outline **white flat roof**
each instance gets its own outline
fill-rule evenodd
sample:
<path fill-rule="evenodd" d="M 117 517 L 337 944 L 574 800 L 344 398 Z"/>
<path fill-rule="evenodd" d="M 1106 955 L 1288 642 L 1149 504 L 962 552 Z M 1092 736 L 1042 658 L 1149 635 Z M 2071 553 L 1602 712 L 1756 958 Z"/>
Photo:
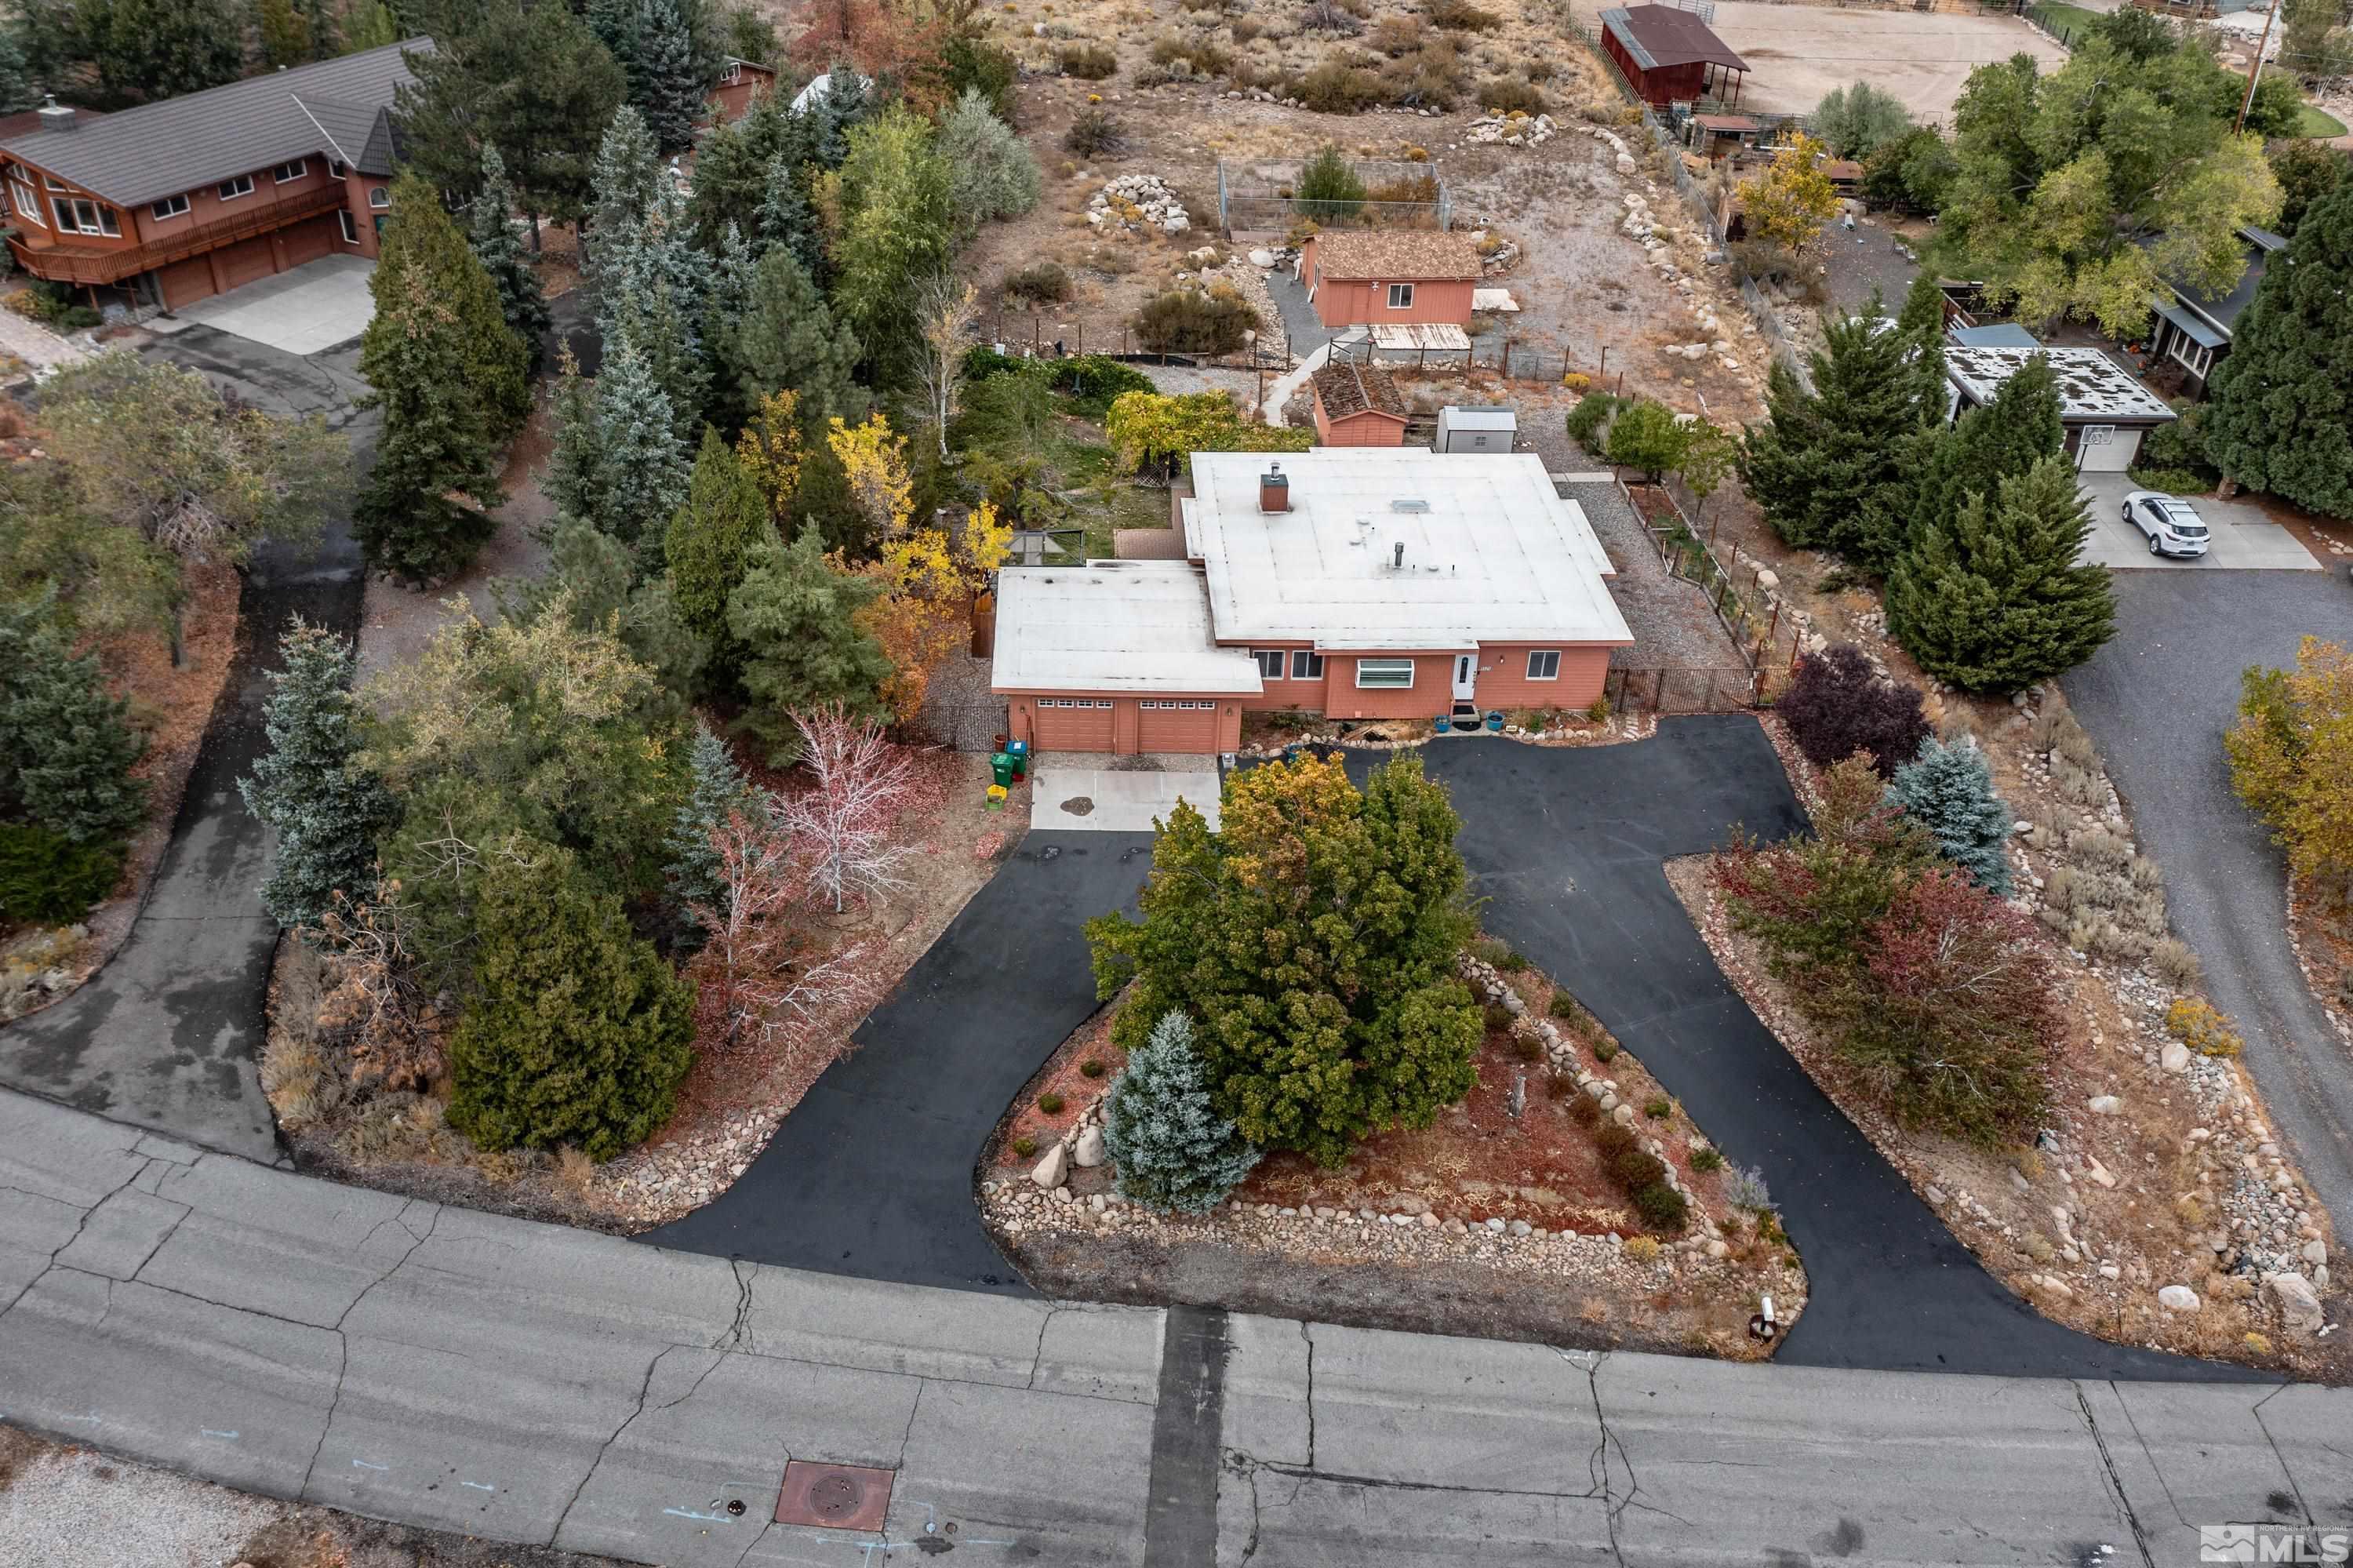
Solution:
<path fill-rule="evenodd" d="M 2064 420 L 2078 422 L 2119 419 L 2164 422 L 2177 418 L 2170 407 L 2099 348 L 2084 346 L 1947 345 L 1944 351 L 1948 377 L 1970 402 L 1981 406 L 1991 403 L 2001 386 L 2038 353 L 2049 357 Z"/>
<path fill-rule="evenodd" d="M 1634 641 L 1605 584 L 1609 563 L 1579 505 L 1560 496 L 1536 454 L 1438 454 L 1424 449 L 1322 449 L 1276 458 L 1289 481 L 1290 511 L 1268 515 L 1258 509 L 1259 481 L 1271 461 L 1262 454 L 1195 453 L 1190 461 L 1196 494 L 1181 503 L 1191 553 L 1206 563 L 1209 607 L 1219 637 L 1229 641 L 1307 641 L 1323 649 L 1461 649 L 1484 641 L 1548 641 L 1628 644 Z"/>
<path fill-rule="evenodd" d="M 1091 561 L 1082 567 L 1008 567 L 999 573 L 992 684 L 997 691 L 1258 694 L 1263 687 L 1256 665 L 1246 649 L 1218 647 L 1213 641 L 1203 572 L 1183 561 Z"/>

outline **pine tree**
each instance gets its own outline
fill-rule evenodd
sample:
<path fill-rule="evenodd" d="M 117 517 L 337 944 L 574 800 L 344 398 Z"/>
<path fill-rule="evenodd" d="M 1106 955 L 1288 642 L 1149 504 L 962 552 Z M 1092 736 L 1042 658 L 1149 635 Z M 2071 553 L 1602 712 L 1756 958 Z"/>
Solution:
<path fill-rule="evenodd" d="M 281 668 L 269 675 L 273 690 L 265 706 L 265 728 L 271 748 L 237 786 L 248 810 L 273 830 L 278 841 L 271 873 L 260 890 L 264 907 L 282 927 L 315 927 L 338 890 L 354 904 L 367 899 L 375 885 L 375 838 L 397 818 L 396 806 L 380 779 L 353 760 L 361 747 L 349 686 L 356 655 L 349 640 L 298 618 L 280 641 Z"/>
<path fill-rule="evenodd" d="M 779 248 L 761 259 L 743 316 L 725 347 L 726 370 L 733 387 L 734 409 L 745 414 L 768 395 L 780 390 L 796 392 L 802 418 L 813 429 L 836 417 L 853 421 L 864 416 L 868 400 L 851 376 L 860 353 L 860 340 L 846 325 L 839 324 L 804 269 L 787 249 Z"/>
<path fill-rule="evenodd" d="M 634 341 L 625 338 L 610 345 L 596 386 L 596 425 L 602 440 L 598 466 L 603 511 L 588 519 L 618 539 L 636 546 L 649 576 L 658 571 L 662 529 L 685 495 L 690 471 L 668 399 Z"/>
<path fill-rule="evenodd" d="M 1942 395 L 1924 398 L 1922 379 L 1913 366 L 1919 345 L 1911 334 L 1888 329 L 1875 307 L 1824 324 L 1825 349 L 1809 356 L 1814 392 L 1809 395 L 1794 374 L 1777 360 L 1768 376 L 1767 422 L 1748 429 L 1738 467 L 1744 482 L 1782 539 L 1794 546 L 1838 551 L 1881 569 L 1901 542 L 1872 527 L 1873 500 L 1901 477 L 1905 441 L 1943 416 Z"/>
<path fill-rule="evenodd" d="M 1171 1009 L 1153 1025 L 1147 1042 L 1133 1054 L 1105 1098 L 1103 1141 L 1116 1170 L 1116 1187 L 1123 1196 L 1155 1210 L 1202 1214 L 1215 1208 L 1257 1166 L 1261 1151 L 1242 1137 L 1231 1120 L 1217 1114 L 1195 1043 L 1192 1021 L 1183 1012 Z"/>
<path fill-rule="evenodd" d="M 56 620 L 53 601 L 47 596 L 0 603 L 0 818 L 21 815 L 37 828 L 77 844 L 116 844 L 145 822 L 147 785 L 130 772 L 146 750 L 146 739 L 130 726 L 128 702 L 110 695 L 95 652 L 77 655 Z"/>
<path fill-rule="evenodd" d="M 854 716 L 888 716 L 879 693 L 892 668 L 879 642 L 857 623 L 856 613 L 882 596 L 885 587 L 871 577 L 839 571 L 828 563 L 816 530 L 805 530 L 787 546 L 771 536 L 751 551 L 749 569 L 728 600 L 728 631 L 745 652 L 741 681 L 751 702 L 740 727 L 765 742 L 772 764 L 782 766 L 797 759 L 801 740 L 789 711 L 840 705 Z"/>
<path fill-rule="evenodd" d="M 764 250 L 786 250 L 812 281 L 822 276 L 823 245 L 821 230 L 802 190 L 794 167 L 786 155 L 779 154 L 768 162 L 758 213 L 758 234 Z"/>
<path fill-rule="evenodd" d="M 486 1150 L 573 1145 L 600 1162 L 647 1139 L 667 1120 L 691 1058 L 695 985 L 674 975 L 651 945 L 634 936 L 620 899 L 583 881 L 570 852 L 517 835 L 491 851 L 474 915 L 478 949 L 472 971 L 479 992 L 449 1041 L 449 1123 Z"/>
<path fill-rule="evenodd" d="M 735 812 L 749 814 L 758 810 L 758 793 L 723 740 L 706 726 L 699 727 L 690 756 L 691 777 L 688 798 L 678 807 L 667 841 L 671 858 L 666 868 L 670 877 L 670 899 L 672 906 L 683 912 L 695 905 L 723 910 L 728 907 L 727 889 L 720 858 L 712 836 Z M 689 913 L 683 916 L 689 926 L 699 925 Z"/>
<path fill-rule="evenodd" d="M 631 53 L 622 58 L 631 87 L 631 99 L 643 114 L 659 147 L 665 152 L 681 151 L 691 143 L 694 122 L 704 113 L 707 84 L 700 69 L 687 16 L 678 0 L 638 0 Z"/>
<path fill-rule="evenodd" d="M 763 492 L 714 429 L 705 427 L 685 502 L 669 520 L 664 553 L 679 612 L 692 630 L 720 644 L 726 639 L 728 599 L 744 579 L 754 546 L 776 535 Z"/>
<path fill-rule="evenodd" d="M 1997 896 L 2008 896 L 2011 888 L 2011 868 L 2004 850 L 2013 825 L 2013 813 L 1998 796 L 1985 755 L 1971 742 L 1948 746 L 1931 736 L 1914 760 L 1896 768 L 1886 796 L 1935 837 L 1944 856 L 1960 868 L 1976 885 Z"/>
<path fill-rule="evenodd" d="M 482 187 L 474 199 L 470 217 L 469 245 L 491 280 L 506 324 L 528 351 L 526 375 L 535 378 L 543 362 L 545 338 L 554 320 L 538 278 L 511 222 L 517 200 L 505 174 L 504 161 L 495 145 L 485 145 L 482 157 Z"/>
<path fill-rule="evenodd" d="M 2273 259 L 2236 330 L 2231 353 L 2215 370 L 2207 437 L 2208 456 L 2229 478 L 2327 516 L 2353 519 L 2353 179 L 2343 179 L 2305 212 L 2284 253 Z"/>
<path fill-rule="evenodd" d="M 2073 564 L 2090 526 L 2074 472 L 2063 459 L 2050 456 L 2018 476 L 2000 480 L 1995 495 L 1972 494 L 1956 520 L 1919 527 L 1890 575 L 1886 601 L 1891 632 L 1927 673 L 1966 691 L 2008 693 L 2063 673 L 2092 655 L 2114 632 L 2114 601 L 2107 568 Z"/>

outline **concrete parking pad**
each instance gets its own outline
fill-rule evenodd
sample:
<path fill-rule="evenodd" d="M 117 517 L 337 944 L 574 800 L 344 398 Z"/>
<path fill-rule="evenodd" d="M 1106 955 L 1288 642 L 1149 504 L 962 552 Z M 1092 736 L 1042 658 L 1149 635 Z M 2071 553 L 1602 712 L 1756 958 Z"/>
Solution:
<path fill-rule="evenodd" d="M 1033 775 L 1031 825 L 1033 829 L 1122 832 L 1149 832 L 1172 812 L 1180 797 L 1201 811 L 1213 830 L 1219 825 L 1220 781 L 1214 768 L 1164 771 L 1134 771 L 1041 765 Z"/>
<path fill-rule="evenodd" d="M 338 255 L 322 259 L 181 309 L 175 313 L 181 323 L 206 325 L 298 355 L 308 355 L 358 338 L 372 318 L 373 302 L 368 284 L 375 264 L 360 257 Z"/>
<path fill-rule="evenodd" d="M 2124 496 L 2139 487 L 2125 474 L 2089 473 L 2079 476 L 2094 526 L 2080 560 L 2114 568 L 2318 571 L 2323 567 L 2295 536 L 2250 503 L 2211 497 L 2193 498 L 2193 504 L 2211 530 L 2211 546 L 2206 556 L 2184 559 L 2150 554 L 2146 535 L 2121 517 Z"/>

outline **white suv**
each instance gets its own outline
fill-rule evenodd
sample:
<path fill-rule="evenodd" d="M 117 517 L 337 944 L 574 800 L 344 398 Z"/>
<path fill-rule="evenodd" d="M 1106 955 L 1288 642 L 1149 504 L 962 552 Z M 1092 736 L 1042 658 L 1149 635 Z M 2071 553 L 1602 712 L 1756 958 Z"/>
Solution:
<path fill-rule="evenodd" d="M 2147 535 L 2150 554 L 2190 557 L 2206 555 L 2211 541 L 2208 526 L 2189 502 L 2159 493 L 2136 490 L 2124 497 L 2122 519 Z"/>

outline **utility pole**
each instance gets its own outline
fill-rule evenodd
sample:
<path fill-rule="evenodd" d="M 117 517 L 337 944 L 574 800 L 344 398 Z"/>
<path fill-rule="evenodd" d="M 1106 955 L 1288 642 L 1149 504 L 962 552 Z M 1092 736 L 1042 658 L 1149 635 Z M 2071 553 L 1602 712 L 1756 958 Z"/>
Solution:
<path fill-rule="evenodd" d="M 2242 131 L 2263 60 L 2270 32 L 2278 14 L 2283 0 L 2274 0 L 2267 11 L 2264 27 L 2256 46 L 2249 67 L 2246 86 L 2234 124 L 2234 133 Z"/>

